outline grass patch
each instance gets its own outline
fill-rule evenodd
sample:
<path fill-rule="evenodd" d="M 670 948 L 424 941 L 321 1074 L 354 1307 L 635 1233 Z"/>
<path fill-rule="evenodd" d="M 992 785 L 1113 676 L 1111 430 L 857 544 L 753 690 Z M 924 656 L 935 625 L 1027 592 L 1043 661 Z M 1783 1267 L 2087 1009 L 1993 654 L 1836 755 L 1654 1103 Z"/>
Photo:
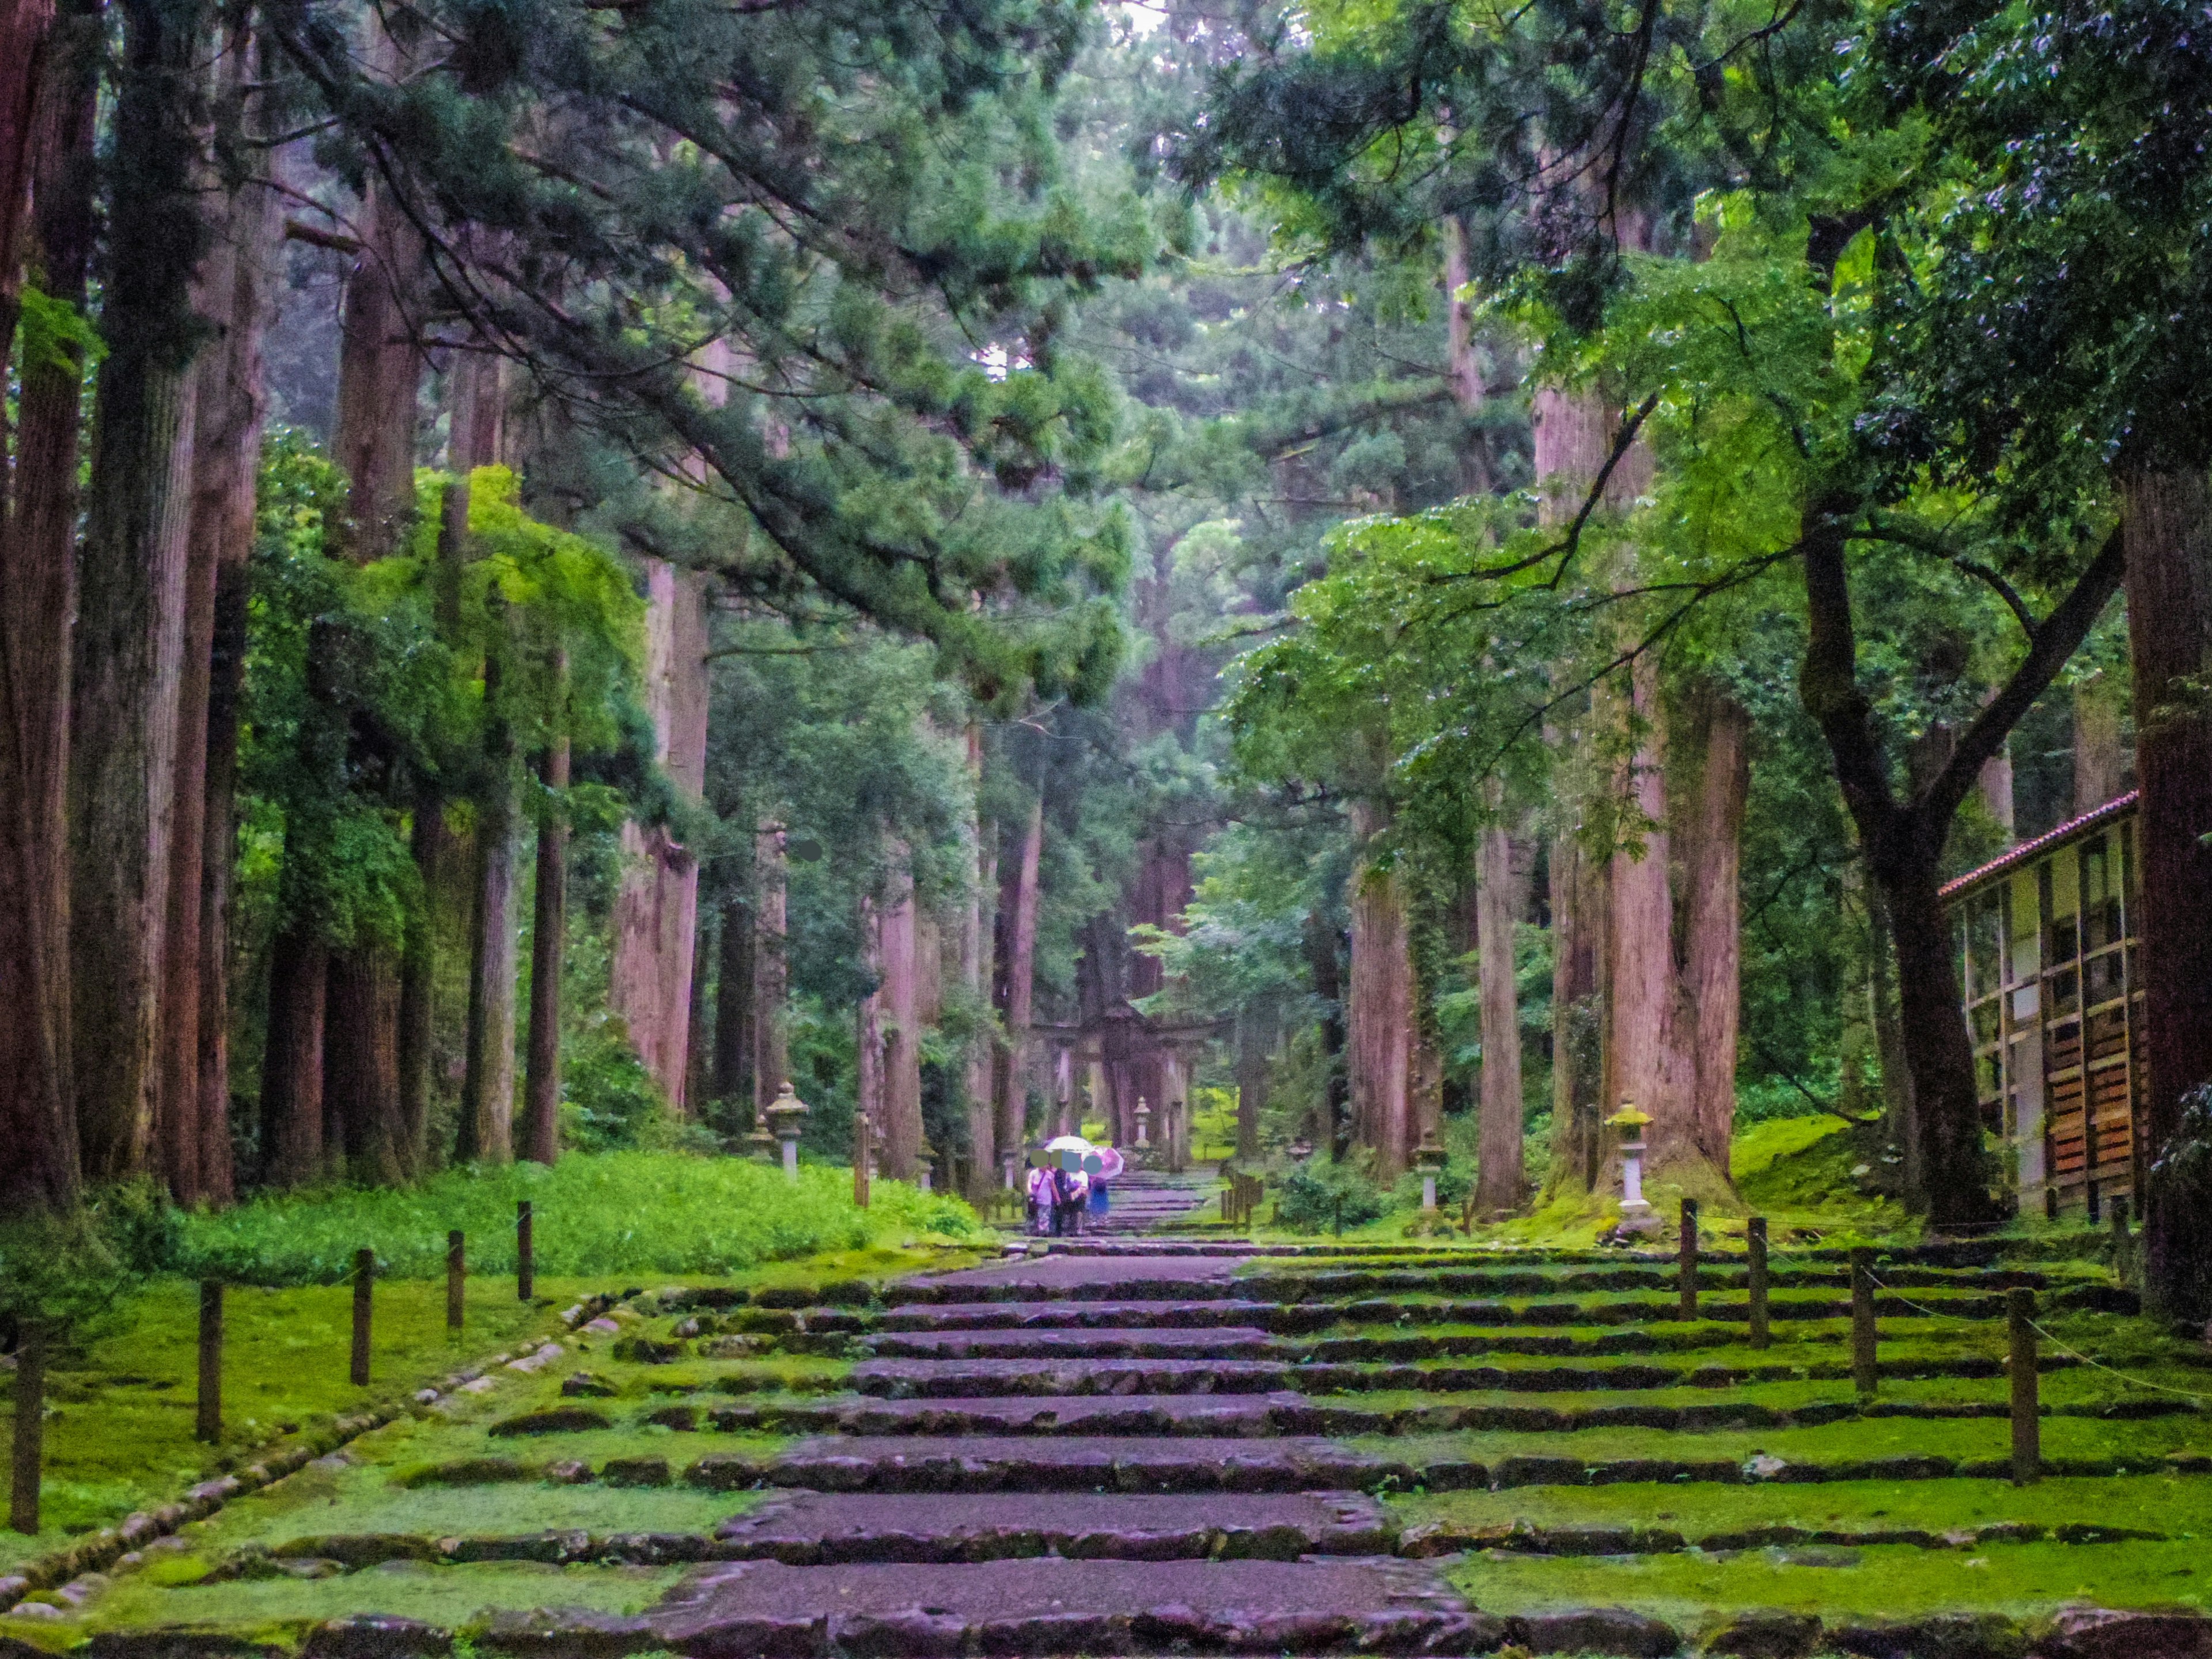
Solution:
<path fill-rule="evenodd" d="M 1878 1624 L 1939 1612 L 1990 1611 L 2020 1617 L 2051 1613 L 2065 1604 L 2086 1602 L 2124 1608 L 2205 1606 L 2212 1577 L 2201 1542 L 2110 1545 L 1996 1545 L 1973 1551 L 1927 1551 L 1907 1547 L 1749 1551 L 1724 1557 L 1691 1553 L 1636 1558 L 1553 1558 L 1486 1554 L 1451 1570 L 1450 1581 L 1486 1612 L 1516 1613 L 1603 1605 L 1629 1606 L 1688 1630 L 1709 1628 L 1738 1610 L 1768 1607 L 1818 1613 L 1832 1625 L 1854 1619 Z"/>
<path fill-rule="evenodd" d="M 512 1274 L 515 1266 L 515 1204 L 526 1198 L 534 1205 L 537 1271 L 546 1275 L 720 1274 L 794 1257 L 925 1241 L 980 1243 L 990 1237 L 963 1200 L 886 1180 L 876 1183 L 870 1209 L 854 1206 L 849 1173 L 827 1166 L 805 1166 L 793 1186 L 777 1170 L 738 1159 L 641 1152 L 568 1156 L 550 1169 L 531 1163 L 452 1169 L 414 1188 L 270 1195 L 227 1211 L 185 1218 L 177 1267 L 188 1275 L 267 1285 L 336 1284 L 349 1272 L 355 1250 L 374 1248 L 382 1273 L 398 1278 L 441 1278 L 448 1230 L 465 1231 L 474 1271 Z"/>
<path fill-rule="evenodd" d="M 2178 1540 L 2212 1538 L 2212 1480 L 2172 1475 L 2106 1479 L 2050 1479 L 2024 1489 L 2005 1481 L 1958 1480 L 1937 1482 L 1854 1482 L 1744 1486 L 1629 1484 L 1589 1488 L 1550 1487 L 1429 1495 L 1395 1500 L 1394 1506 L 1407 1522 L 1440 1522 L 1470 1527 L 1503 1526 L 1521 1519 L 1538 1527 L 1659 1527 L 1693 1538 L 1764 1526 L 1794 1526 L 1809 1530 L 1919 1528 L 1937 1534 L 2010 1521 L 2050 1525 L 2078 1521 L 2160 1533 Z"/>

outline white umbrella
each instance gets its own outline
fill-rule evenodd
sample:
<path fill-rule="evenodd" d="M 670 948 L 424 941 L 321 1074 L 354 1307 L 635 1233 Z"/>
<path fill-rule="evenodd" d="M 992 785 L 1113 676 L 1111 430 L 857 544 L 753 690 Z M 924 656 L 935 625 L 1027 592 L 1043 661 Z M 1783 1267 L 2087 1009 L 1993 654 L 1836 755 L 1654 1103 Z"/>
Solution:
<path fill-rule="evenodd" d="M 1092 1144 L 1080 1135 L 1068 1134 L 1058 1137 L 1046 1143 L 1044 1150 L 1048 1152 L 1082 1152 L 1092 1150 Z"/>

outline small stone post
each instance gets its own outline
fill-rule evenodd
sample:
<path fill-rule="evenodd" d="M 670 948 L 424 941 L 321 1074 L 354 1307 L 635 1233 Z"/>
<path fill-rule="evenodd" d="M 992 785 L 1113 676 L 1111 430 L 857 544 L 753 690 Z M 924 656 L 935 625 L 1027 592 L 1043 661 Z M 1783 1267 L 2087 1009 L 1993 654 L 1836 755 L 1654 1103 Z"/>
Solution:
<path fill-rule="evenodd" d="M 785 1080 L 776 1099 L 766 1109 L 765 1116 L 771 1132 L 781 1146 L 781 1164 L 787 1182 L 795 1185 L 798 1180 L 798 1146 L 804 1122 L 811 1109 L 798 1098 L 789 1081 Z"/>
<path fill-rule="evenodd" d="M 1755 1349 L 1765 1349 L 1771 1343 L 1769 1302 L 1768 1232 L 1766 1218 L 1754 1215 L 1747 1219 L 1747 1230 L 1749 1305 L 1749 1346 Z"/>
<path fill-rule="evenodd" d="M 210 1443 L 219 1443 L 222 1431 L 222 1350 L 224 1339 L 223 1283 L 218 1279 L 202 1280 L 199 1293 L 196 1439 Z"/>
<path fill-rule="evenodd" d="M 1678 1271 L 1679 1317 L 1683 1322 L 1695 1321 L 1698 1316 L 1698 1204 L 1695 1199 L 1685 1198 L 1680 1200 Z"/>
<path fill-rule="evenodd" d="M 363 1249 L 355 1255 L 350 1380 L 355 1387 L 367 1387 L 370 1381 L 371 1335 L 374 1275 L 374 1257 L 373 1250 Z"/>
<path fill-rule="evenodd" d="M 2118 1194 L 2107 1200 L 2112 1236 L 2113 1263 L 2117 1285 L 2124 1288 L 2131 1278 L 2133 1248 L 2130 1231 L 2130 1209 L 2129 1198 Z"/>
<path fill-rule="evenodd" d="M 518 1246 L 517 1293 L 519 1300 L 527 1302 L 534 1297 L 534 1212 L 532 1200 L 518 1200 L 517 1213 L 517 1243 Z"/>
<path fill-rule="evenodd" d="M 9 1526 L 14 1531 L 28 1535 L 40 1531 L 46 1346 L 46 1335 L 43 1327 L 27 1323 L 22 1329 L 15 1376 L 11 1503 Z"/>
<path fill-rule="evenodd" d="M 1878 1390 L 1877 1340 L 1872 1249 L 1858 1247 L 1850 1252 L 1850 1263 L 1851 1300 L 1853 1376 L 1859 1394 L 1871 1398 Z"/>
<path fill-rule="evenodd" d="M 1643 1192 L 1641 1158 L 1647 1147 L 1641 1133 L 1653 1120 L 1630 1102 L 1624 1102 L 1620 1110 L 1605 1121 L 1607 1127 L 1616 1127 L 1621 1136 L 1623 1193 L 1620 1231 L 1625 1233 L 1649 1232 L 1656 1229 L 1656 1219 Z"/>
<path fill-rule="evenodd" d="M 1435 1128 L 1424 1128 L 1413 1159 L 1422 1177 L 1422 1210 L 1425 1215 L 1432 1215 L 1437 1208 L 1437 1189 L 1438 1177 L 1447 1161 L 1447 1153 L 1438 1141 Z"/>
<path fill-rule="evenodd" d="M 464 1231 L 453 1230 L 447 1234 L 446 1323 L 450 1332 L 459 1333 L 464 1328 L 465 1304 L 465 1243 Z"/>
<path fill-rule="evenodd" d="M 2039 1378 L 2036 1335 L 2033 1325 L 2035 1294 L 2032 1289 L 2013 1288 L 2007 1294 L 2009 1349 L 2008 1367 L 2010 1380 L 2012 1479 L 2015 1485 L 2028 1485 L 2039 1480 L 2041 1473 Z"/>

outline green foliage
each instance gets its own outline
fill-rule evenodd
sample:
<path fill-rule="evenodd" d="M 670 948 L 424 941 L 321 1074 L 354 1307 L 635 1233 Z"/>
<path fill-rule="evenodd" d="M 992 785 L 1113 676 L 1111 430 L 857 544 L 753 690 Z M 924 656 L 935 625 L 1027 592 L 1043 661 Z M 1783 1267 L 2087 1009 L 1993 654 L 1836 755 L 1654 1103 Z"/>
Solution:
<path fill-rule="evenodd" d="M 586 1030 L 565 1043 L 562 1064 L 563 1144 L 586 1153 L 634 1150 L 646 1144 L 657 1121 L 667 1116 L 669 1108 L 617 1021 L 597 1009 Z"/>
<path fill-rule="evenodd" d="M 152 1182 L 142 1180 L 99 1189 L 80 1207 L 65 1214 L 31 1208 L 0 1218 L 0 1319 L 44 1328 L 65 1347 L 78 1347 L 96 1335 L 116 1310 L 118 1300 L 166 1261 L 177 1243 L 177 1217 Z"/>
<path fill-rule="evenodd" d="M 1340 1161 L 1318 1155 L 1294 1166 L 1283 1178 L 1278 1191 L 1273 1217 L 1286 1229 L 1309 1233 L 1332 1231 L 1337 1224 L 1340 1210 L 1342 1226 L 1350 1230 L 1379 1218 L 1389 1208 L 1389 1198 L 1354 1160 Z"/>
<path fill-rule="evenodd" d="M 16 295 L 19 307 L 16 365 L 19 376 L 41 369 L 55 371 L 75 380 L 106 357 L 107 349 L 94 324 L 70 302 L 47 295 L 34 280 L 24 280 Z"/>
<path fill-rule="evenodd" d="M 933 1234 L 962 1240 L 983 1237 L 972 1212 L 959 1200 L 881 1181 L 866 1212 L 854 1207 L 848 1172 L 807 1166 L 793 1188 L 780 1171 L 741 1160 L 663 1152 L 622 1152 L 567 1157 L 552 1168 L 526 1163 L 450 1170 L 408 1191 L 355 1189 L 259 1197 L 228 1212 L 188 1217 L 171 1264 L 177 1272 L 261 1285 L 335 1284 L 349 1272 L 355 1250 L 374 1248 L 381 1273 L 408 1279 L 442 1274 L 447 1231 L 458 1228 L 469 1235 L 471 1267 L 486 1273 L 514 1271 L 515 1201 L 533 1200 L 538 1270 L 548 1275 L 720 1273 L 821 1251 L 859 1248 L 879 1239 Z"/>

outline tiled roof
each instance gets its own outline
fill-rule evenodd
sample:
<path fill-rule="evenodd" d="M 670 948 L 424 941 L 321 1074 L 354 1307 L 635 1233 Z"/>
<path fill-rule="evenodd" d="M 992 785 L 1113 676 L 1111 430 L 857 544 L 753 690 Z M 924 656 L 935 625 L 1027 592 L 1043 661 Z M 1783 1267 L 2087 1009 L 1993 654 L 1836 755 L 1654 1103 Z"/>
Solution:
<path fill-rule="evenodd" d="M 1992 878 L 2006 872 L 2087 831 L 2132 811 L 2138 805 L 2140 791 L 2130 791 L 2011 849 L 1998 858 L 1941 886 L 1938 897 L 1948 900 Z"/>

